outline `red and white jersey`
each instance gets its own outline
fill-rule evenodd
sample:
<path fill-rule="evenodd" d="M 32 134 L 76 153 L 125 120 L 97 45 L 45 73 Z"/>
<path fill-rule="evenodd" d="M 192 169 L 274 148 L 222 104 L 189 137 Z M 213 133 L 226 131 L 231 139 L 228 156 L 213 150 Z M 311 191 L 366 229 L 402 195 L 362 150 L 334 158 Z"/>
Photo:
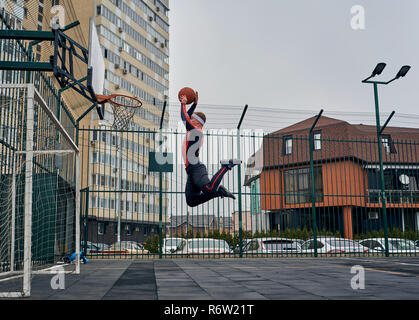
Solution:
<path fill-rule="evenodd" d="M 186 105 L 182 103 L 181 110 L 181 117 L 186 127 L 187 133 L 183 142 L 182 147 L 182 154 L 186 168 L 190 163 L 196 164 L 198 160 L 199 156 L 199 150 L 203 144 L 203 133 L 202 129 L 194 125 L 191 120 L 191 117 L 196 107 L 195 103 L 189 108 L 188 112 L 186 109 Z"/>

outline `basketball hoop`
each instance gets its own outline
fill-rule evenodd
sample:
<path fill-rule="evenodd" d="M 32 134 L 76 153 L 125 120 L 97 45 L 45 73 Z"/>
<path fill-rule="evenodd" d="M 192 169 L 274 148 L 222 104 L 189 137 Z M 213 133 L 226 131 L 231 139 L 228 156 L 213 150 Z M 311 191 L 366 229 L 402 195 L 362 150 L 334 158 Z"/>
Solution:
<path fill-rule="evenodd" d="M 109 103 L 112 105 L 114 118 L 113 127 L 118 130 L 124 130 L 128 129 L 130 123 L 135 113 L 136 109 L 142 107 L 142 102 L 135 97 L 126 95 L 118 94 L 107 95 L 96 95 L 97 101 L 98 104 L 102 104 Z"/>

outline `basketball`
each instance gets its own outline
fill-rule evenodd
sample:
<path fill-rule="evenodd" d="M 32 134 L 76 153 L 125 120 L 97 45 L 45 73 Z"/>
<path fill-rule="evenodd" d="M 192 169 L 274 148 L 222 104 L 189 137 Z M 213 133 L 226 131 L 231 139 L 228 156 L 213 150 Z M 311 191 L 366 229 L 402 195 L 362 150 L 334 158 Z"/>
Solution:
<path fill-rule="evenodd" d="M 181 96 L 184 95 L 187 97 L 187 103 L 185 104 L 190 104 L 195 101 L 196 97 L 195 91 L 191 88 L 187 87 L 185 87 L 181 89 L 178 94 L 179 102 Z"/>

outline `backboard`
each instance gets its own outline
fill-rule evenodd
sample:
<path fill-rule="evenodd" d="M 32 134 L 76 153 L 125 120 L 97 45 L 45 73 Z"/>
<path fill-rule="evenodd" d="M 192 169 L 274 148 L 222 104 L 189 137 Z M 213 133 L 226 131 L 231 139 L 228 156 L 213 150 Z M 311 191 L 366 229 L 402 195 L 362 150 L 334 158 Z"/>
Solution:
<path fill-rule="evenodd" d="M 88 54 L 87 86 L 92 95 L 93 96 L 98 95 L 102 95 L 104 90 L 105 74 L 105 62 L 103 57 L 98 35 L 97 30 L 95 24 L 95 18 L 91 17 L 89 21 L 89 39 L 88 48 L 89 56 Z M 101 119 L 103 118 L 104 112 L 104 105 L 97 105 L 97 110 Z"/>

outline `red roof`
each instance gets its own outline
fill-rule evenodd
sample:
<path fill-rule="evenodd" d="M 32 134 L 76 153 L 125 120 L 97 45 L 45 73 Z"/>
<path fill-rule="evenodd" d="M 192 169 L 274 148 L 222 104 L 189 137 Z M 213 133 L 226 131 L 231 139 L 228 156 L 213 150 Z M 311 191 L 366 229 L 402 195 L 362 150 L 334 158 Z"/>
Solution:
<path fill-rule="evenodd" d="M 321 161 L 343 158 L 350 158 L 373 163 L 378 163 L 377 133 L 375 126 L 367 125 L 352 125 L 345 121 L 322 116 L 316 125 L 314 131 L 321 131 L 321 149 L 313 151 L 313 159 Z M 264 167 L 300 164 L 309 162 L 309 131 L 315 120 L 315 116 L 269 134 L 264 137 L 263 146 L 263 150 L 259 150 L 263 155 L 263 161 Z M 383 135 L 390 135 L 391 139 L 391 153 L 386 153 L 383 147 L 383 159 L 384 163 L 419 163 L 419 129 L 409 128 L 386 127 Z M 292 153 L 288 155 L 284 154 L 283 137 L 288 137 L 292 136 Z"/>

